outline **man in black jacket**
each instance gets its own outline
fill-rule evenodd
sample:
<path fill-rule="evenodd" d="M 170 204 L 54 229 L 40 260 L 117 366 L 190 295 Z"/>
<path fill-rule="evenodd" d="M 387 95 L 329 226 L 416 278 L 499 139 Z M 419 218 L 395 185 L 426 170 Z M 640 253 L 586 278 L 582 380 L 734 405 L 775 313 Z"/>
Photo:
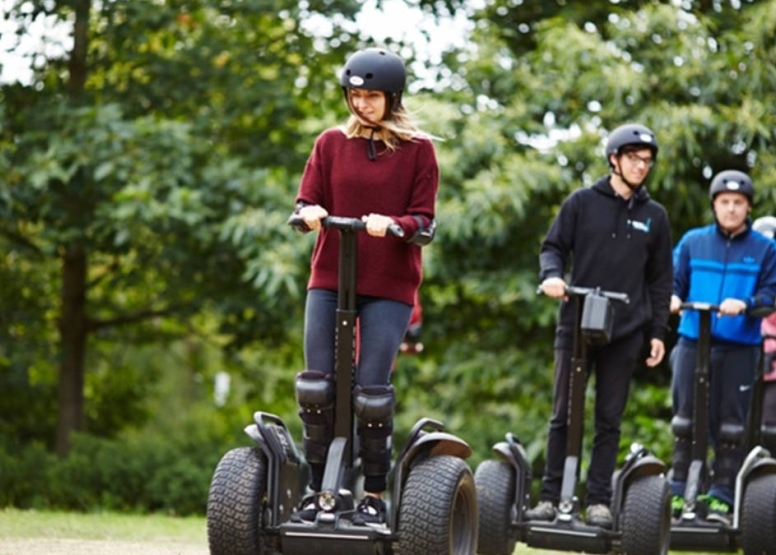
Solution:
<path fill-rule="evenodd" d="M 569 383 L 574 317 L 574 301 L 566 299 L 564 274 L 569 257 L 573 258 L 570 285 L 627 293 L 630 304 L 617 303 L 614 312 L 612 337 L 609 343 L 590 347 L 587 358 L 595 369 L 595 435 L 587 477 L 586 520 L 591 525 L 612 527 L 612 517 L 609 507 L 612 493 L 611 484 L 618 452 L 621 421 L 628 395 L 630 379 L 648 333 L 650 351 L 645 363 L 650 367 L 658 366 L 665 354 L 664 337 L 667 325 L 672 284 L 672 241 L 667 213 L 662 205 L 652 200 L 643 185 L 657 156 L 658 144 L 652 131 L 640 124 L 626 124 L 615 129 L 609 136 L 605 151 L 611 172 L 592 186 L 576 190 L 566 198 L 541 247 L 540 262 L 541 289 L 546 296 L 562 299 L 555 337 L 555 375 L 554 396 L 540 502 L 525 514 L 528 520 L 553 520 L 559 499 L 566 449 Z"/>

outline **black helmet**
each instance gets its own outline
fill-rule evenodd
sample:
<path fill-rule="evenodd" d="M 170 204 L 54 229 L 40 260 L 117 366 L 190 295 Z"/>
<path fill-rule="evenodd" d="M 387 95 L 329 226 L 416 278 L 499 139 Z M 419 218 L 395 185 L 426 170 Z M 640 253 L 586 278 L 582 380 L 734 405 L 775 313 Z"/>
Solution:
<path fill-rule="evenodd" d="M 347 101 L 348 88 L 359 88 L 386 92 L 388 99 L 386 114 L 390 114 L 401 107 L 401 96 L 405 86 L 406 78 L 404 63 L 396 54 L 381 48 L 367 48 L 353 54 L 347 61 L 342 71 L 340 82 Z"/>
<path fill-rule="evenodd" d="M 772 216 L 765 216 L 758 218 L 753 222 L 752 229 L 772 239 L 776 239 L 776 217 Z"/>
<path fill-rule="evenodd" d="M 340 80 L 342 88 L 361 88 L 369 90 L 376 90 L 396 94 L 403 92 L 405 86 L 406 76 L 404 62 L 395 54 L 382 48 L 368 48 L 357 52 L 349 57 L 342 71 Z"/>
<path fill-rule="evenodd" d="M 650 148 L 652 151 L 653 158 L 657 158 L 658 148 L 658 144 L 654 133 L 648 128 L 640 124 L 633 123 L 623 125 L 616 128 L 610 134 L 606 145 L 605 154 L 608 162 L 611 154 L 619 155 L 622 147 L 631 145 L 641 147 Z"/>
<path fill-rule="evenodd" d="M 713 201 L 717 194 L 724 192 L 736 192 L 745 195 L 748 199 L 750 204 L 753 204 L 754 192 L 754 188 L 751 179 L 743 172 L 736 170 L 724 170 L 716 175 L 712 180 L 710 188 L 710 199 Z"/>

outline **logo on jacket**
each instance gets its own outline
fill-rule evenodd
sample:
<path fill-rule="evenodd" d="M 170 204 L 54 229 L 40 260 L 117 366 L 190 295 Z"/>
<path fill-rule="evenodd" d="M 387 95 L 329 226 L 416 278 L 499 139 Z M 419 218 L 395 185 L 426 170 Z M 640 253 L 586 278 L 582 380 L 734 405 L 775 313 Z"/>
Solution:
<path fill-rule="evenodd" d="M 646 221 L 647 222 L 642 222 L 634 220 L 628 220 L 627 224 L 633 229 L 646 233 L 649 233 L 651 225 L 651 218 Z"/>

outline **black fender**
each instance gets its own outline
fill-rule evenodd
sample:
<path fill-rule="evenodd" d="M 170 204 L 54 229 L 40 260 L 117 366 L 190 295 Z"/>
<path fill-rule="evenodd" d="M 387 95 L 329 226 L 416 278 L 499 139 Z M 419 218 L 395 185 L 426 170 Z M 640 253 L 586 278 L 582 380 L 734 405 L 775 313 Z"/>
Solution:
<path fill-rule="evenodd" d="M 752 479 L 759 476 L 767 474 L 776 474 L 776 460 L 769 455 L 769 451 L 761 446 L 755 446 L 748 454 L 745 459 L 736 480 L 737 482 L 737 491 L 742 491 L 748 482 Z"/>
<path fill-rule="evenodd" d="M 245 433 L 257 443 L 267 461 L 267 498 L 270 511 L 268 525 L 273 528 L 280 524 L 282 515 L 289 514 L 298 503 L 302 493 L 306 466 L 296 447 L 287 428 L 282 420 L 273 414 L 257 411 L 254 415 L 254 423 L 247 425 L 244 429 Z"/>
<path fill-rule="evenodd" d="M 452 434 L 441 431 L 434 431 L 422 435 L 416 439 L 406 451 L 400 463 L 410 465 L 415 458 L 422 454 L 428 457 L 443 455 L 451 455 L 462 459 L 466 459 L 472 455 L 473 451 L 467 442 Z"/>
<path fill-rule="evenodd" d="M 514 496 L 517 521 L 522 521 L 522 516 L 530 507 L 531 484 L 532 478 L 532 467 L 524 447 L 518 438 L 511 433 L 507 433 L 505 441 L 497 443 L 492 447 L 492 451 L 498 459 L 509 464 L 513 467 L 515 473 Z"/>

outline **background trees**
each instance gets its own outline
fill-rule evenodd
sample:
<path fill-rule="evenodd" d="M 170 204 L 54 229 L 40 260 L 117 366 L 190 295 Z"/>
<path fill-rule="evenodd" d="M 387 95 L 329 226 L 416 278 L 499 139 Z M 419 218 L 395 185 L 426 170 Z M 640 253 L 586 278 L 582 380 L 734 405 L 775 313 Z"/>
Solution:
<path fill-rule="evenodd" d="M 257 407 L 281 414 L 295 431 L 292 379 L 301 366 L 301 303 L 312 237 L 297 237 L 284 225 L 304 162 L 316 133 L 346 116 L 335 73 L 348 53 L 371 41 L 342 27 L 359 9 L 358 1 L 288 2 L 284 0 L 56 2 L 12 1 L 10 11 L 23 33 L 37 17 L 53 16 L 80 38 L 62 55 L 35 59 L 33 81 L 0 83 L 0 378 L 4 394 L 0 409 L 0 434 L 9 443 L 39 441 L 64 455 L 74 429 L 105 439 L 141 432 L 201 443 L 219 455 L 217 442 L 241 441 L 239 432 Z M 508 429 L 522 437 L 540 466 L 551 391 L 551 344 L 556 304 L 536 296 L 538 245 L 563 197 L 607 171 L 601 150 L 607 131 L 625 121 L 641 121 L 656 130 L 661 152 L 648 186 L 652 195 L 669 208 L 676 239 L 687 228 L 710 220 L 706 185 L 716 171 L 733 167 L 750 172 L 759 191 L 755 216 L 774 211 L 774 126 L 776 2 L 668 2 L 623 0 L 617 3 L 491 2 L 480 8 L 452 1 L 419 3 L 431 11 L 467 10 L 474 25 L 467 48 L 445 54 L 441 65 L 412 64 L 425 79 L 413 79 L 407 101 L 428 129 L 444 139 L 437 144 L 442 170 L 438 238 L 426 251 L 424 354 L 400 361 L 395 383 L 400 389 L 399 436 L 421 415 L 437 416 L 474 445 L 477 462 Z M 669 448 L 667 366 L 637 374 L 622 444 L 638 438 L 665 457 Z M 213 377 L 222 370 L 232 377 L 226 405 L 213 404 Z M 306 24 L 315 16 L 326 16 L 330 26 L 314 32 Z"/>

